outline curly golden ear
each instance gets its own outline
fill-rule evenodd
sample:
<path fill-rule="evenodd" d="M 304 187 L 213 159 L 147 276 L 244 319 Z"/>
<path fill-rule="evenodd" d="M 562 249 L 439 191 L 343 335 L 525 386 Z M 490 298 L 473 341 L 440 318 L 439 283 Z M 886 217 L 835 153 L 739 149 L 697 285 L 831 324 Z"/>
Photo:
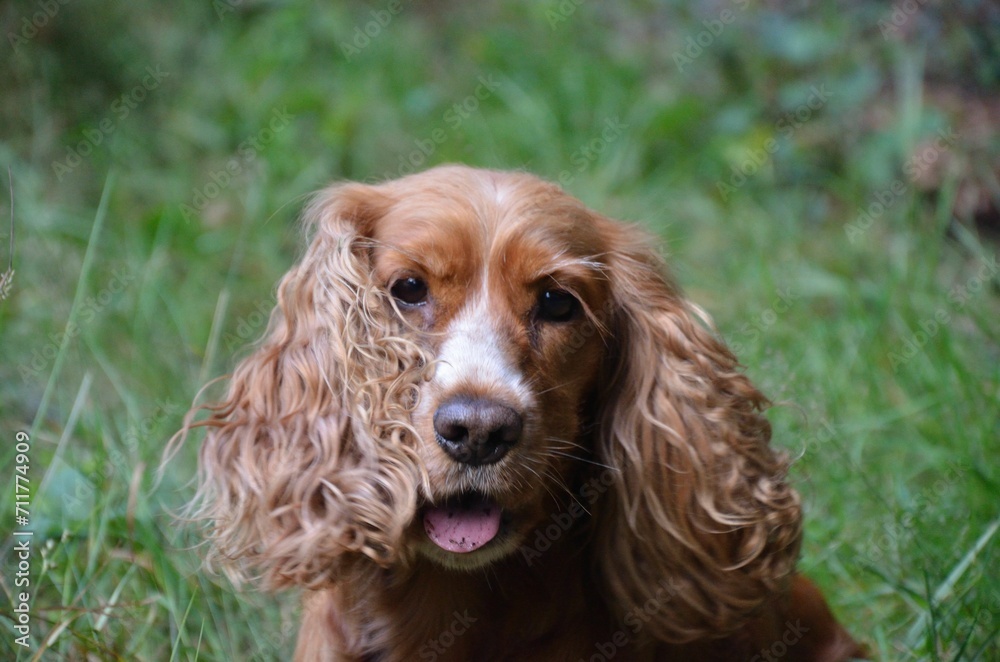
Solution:
<path fill-rule="evenodd" d="M 609 276 L 613 288 L 616 350 L 612 358 L 598 445 L 601 461 L 614 469 L 615 483 L 609 494 L 611 500 L 599 516 L 596 543 L 604 548 L 598 555 L 607 587 L 625 617 L 647 604 L 656 591 L 659 603 L 644 630 L 653 638 L 672 643 L 726 634 L 788 585 L 799 551 L 801 529 L 799 497 L 786 482 L 787 460 L 769 447 L 770 425 L 761 413 L 769 402 L 749 381 L 728 348 L 701 325 L 708 317 L 688 302 L 667 279 L 661 259 L 647 247 L 652 243 L 638 229 L 616 226 Z"/>
<path fill-rule="evenodd" d="M 190 515 L 209 522 L 210 560 L 219 562 L 236 580 L 259 574 L 270 588 L 291 584 L 315 588 L 329 583 L 349 560 L 364 555 L 383 565 L 396 561 L 397 542 L 416 507 L 418 488 L 426 481 L 413 450 L 413 436 L 407 422 L 427 362 L 420 349 L 397 333 L 399 323 L 386 291 L 372 282 L 370 231 L 389 203 L 381 188 L 351 184 L 321 191 L 305 212 L 305 225 L 314 238 L 302 258 L 281 281 L 266 335 L 257 349 L 234 369 L 225 401 L 200 407 L 210 412 L 207 420 L 186 426 L 179 436 L 198 425 L 209 429 L 200 451 L 199 486 Z"/>

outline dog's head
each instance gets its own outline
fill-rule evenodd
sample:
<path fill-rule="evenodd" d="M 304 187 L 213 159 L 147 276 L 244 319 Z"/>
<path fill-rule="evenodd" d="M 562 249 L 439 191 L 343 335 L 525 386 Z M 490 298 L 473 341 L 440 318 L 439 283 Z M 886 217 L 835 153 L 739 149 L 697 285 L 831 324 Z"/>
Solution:
<path fill-rule="evenodd" d="M 344 184 L 319 193 L 305 214 L 312 241 L 299 263 L 284 277 L 265 340 L 235 369 L 225 401 L 209 407 L 208 433 L 200 454 L 199 515 L 209 520 L 214 551 L 233 568 L 261 572 L 270 585 L 328 586 L 359 563 L 405 568 L 421 557 L 456 571 L 472 571 L 521 552 L 536 531 L 561 513 L 574 513 L 575 525 L 591 527 L 590 546 L 604 587 L 624 612 L 647 599 L 648 586 L 672 580 L 675 597 L 651 625 L 663 639 L 686 639 L 708 630 L 717 632 L 760 605 L 793 571 L 800 535 L 798 498 L 785 482 L 785 461 L 768 447 L 770 428 L 760 412 L 767 402 L 742 374 L 734 357 L 703 325 L 704 317 L 669 281 L 648 237 L 635 227 L 600 217 L 557 187 L 529 175 L 447 166 L 380 185 Z"/>

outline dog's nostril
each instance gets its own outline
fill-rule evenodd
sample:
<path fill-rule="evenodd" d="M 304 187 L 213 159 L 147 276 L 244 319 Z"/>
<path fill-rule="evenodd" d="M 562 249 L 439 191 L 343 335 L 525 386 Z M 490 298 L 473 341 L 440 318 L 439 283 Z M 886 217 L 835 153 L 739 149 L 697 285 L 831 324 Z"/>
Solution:
<path fill-rule="evenodd" d="M 521 415 L 511 407 L 487 399 L 460 397 L 448 400 L 439 407 L 434 416 L 433 422 L 438 442 L 448 455 L 458 462 L 474 465 L 492 463 L 499 460 L 520 440 L 523 423 Z"/>
<path fill-rule="evenodd" d="M 444 440 L 455 443 L 465 443 L 469 436 L 469 429 L 446 416 L 436 415 L 434 420 L 435 424 L 435 430 Z"/>

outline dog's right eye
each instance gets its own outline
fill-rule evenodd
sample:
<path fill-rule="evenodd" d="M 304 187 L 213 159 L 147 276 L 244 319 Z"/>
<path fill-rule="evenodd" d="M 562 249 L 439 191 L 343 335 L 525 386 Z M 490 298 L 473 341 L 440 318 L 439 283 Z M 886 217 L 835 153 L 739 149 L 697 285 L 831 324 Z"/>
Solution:
<path fill-rule="evenodd" d="M 550 289 L 541 293 L 538 300 L 537 317 L 541 320 L 551 322 L 567 322 L 574 318 L 580 310 L 580 305 L 577 299 L 568 292 L 556 289 Z"/>
<path fill-rule="evenodd" d="M 428 294 L 428 288 L 426 282 L 419 278 L 411 277 L 402 278 L 394 282 L 390 288 L 390 292 L 394 298 L 404 304 L 411 305 L 418 305 L 426 302 Z"/>

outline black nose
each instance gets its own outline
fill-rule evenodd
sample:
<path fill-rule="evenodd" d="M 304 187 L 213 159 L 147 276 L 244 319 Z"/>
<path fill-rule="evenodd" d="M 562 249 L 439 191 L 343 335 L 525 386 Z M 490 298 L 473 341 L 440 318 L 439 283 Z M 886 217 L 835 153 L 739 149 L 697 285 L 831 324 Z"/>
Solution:
<path fill-rule="evenodd" d="M 458 462 L 473 465 L 489 464 L 499 461 L 520 439 L 523 423 L 521 415 L 511 407 L 489 400 L 480 398 L 456 397 L 445 402 L 436 411 L 433 421 L 438 443 L 451 458 Z"/>

